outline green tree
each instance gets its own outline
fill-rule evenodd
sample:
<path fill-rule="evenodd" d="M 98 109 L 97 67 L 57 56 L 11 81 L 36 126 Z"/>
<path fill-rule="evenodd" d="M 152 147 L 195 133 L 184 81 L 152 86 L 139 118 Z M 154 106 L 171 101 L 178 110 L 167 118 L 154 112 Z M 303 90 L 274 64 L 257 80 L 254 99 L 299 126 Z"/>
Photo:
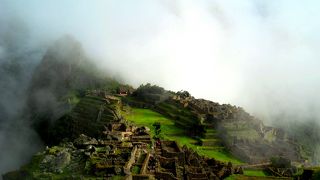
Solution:
<path fill-rule="evenodd" d="M 158 138 L 160 137 L 161 130 L 161 126 L 160 122 L 155 122 L 153 125 L 155 129 L 155 137 Z"/>

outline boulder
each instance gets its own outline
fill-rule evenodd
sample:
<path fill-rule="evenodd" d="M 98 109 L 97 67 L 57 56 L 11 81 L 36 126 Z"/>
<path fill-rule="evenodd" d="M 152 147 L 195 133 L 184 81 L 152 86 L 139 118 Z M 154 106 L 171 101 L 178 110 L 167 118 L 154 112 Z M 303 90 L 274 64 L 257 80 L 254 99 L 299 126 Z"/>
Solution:
<path fill-rule="evenodd" d="M 89 145 L 98 145 L 98 141 L 94 138 L 89 137 L 83 134 L 81 134 L 78 138 L 74 140 L 74 144 L 77 146 L 81 147 L 85 147 Z"/>

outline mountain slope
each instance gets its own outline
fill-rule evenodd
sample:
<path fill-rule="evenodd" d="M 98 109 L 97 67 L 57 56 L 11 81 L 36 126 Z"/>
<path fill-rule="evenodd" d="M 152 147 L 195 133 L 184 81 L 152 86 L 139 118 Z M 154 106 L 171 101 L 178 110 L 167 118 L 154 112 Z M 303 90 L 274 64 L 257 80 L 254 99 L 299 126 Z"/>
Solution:
<path fill-rule="evenodd" d="M 301 157 L 300 153 L 302 148 L 296 140 L 281 129 L 265 126 L 262 121 L 257 119 L 246 112 L 242 108 L 225 104 L 221 105 L 218 103 L 202 99 L 196 99 L 187 92 L 170 92 L 155 90 L 159 87 L 147 84 L 139 87 L 137 90 L 138 94 L 134 92 L 132 96 L 124 99 L 125 102 L 132 106 L 138 107 L 149 108 L 172 119 L 177 127 L 185 128 L 185 134 L 198 140 L 198 144 L 203 145 L 202 149 L 214 149 L 223 146 L 234 155 L 245 162 L 256 163 L 268 162 L 273 157 L 282 156 L 297 162 L 303 162 L 305 157 Z"/>
<path fill-rule="evenodd" d="M 64 36 L 56 41 L 47 51 L 42 60 L 35 70 L 30 85 L 27 100 L 28 106 L 26 110 L 26 114 L 29 114 L 31 120 L 35 128 L 45 142 L 50 143 L 50 139 L 48 135 L 48 131 L 53 124 L 54 121 L 60 118 L 73 108 L 79 100 L 79 98 L 84 96 L 86 90 L 103 87 L 111 91 L 115 91 L 116 87 L 118 87 L 120 83 L 110 78 L 104 73 L 99 70 L 90 60 L 85 53 L 80 43 L 70 36 Z"/>
<path fill-rule="evenodd" d="M 151 140 L 150 131 L 147 127 L 139 127 L 128 122 L 118 114 L 122 106 L 120 98 L 99 93 L 91 93 L 81 99 L 78 105 L 69 113 L 69 118 L 63 119 L 63 125 L 56 121 L 58 125 L 54 128 L 61 133 L 59 145 L 50 147 L 43 151 L 36 154 L 30 163 L 23 167 L 18 171 L 8 173 L 3 176 L 5 180 L 12 179 L 104 179 L 108 178 L 125 179 L 174 179 L 174 180 L 187 178 L 192 179 L 199 177 L 203 179 L 222 179 L 234 173 L 241 173 L 240 168 L 233 168 L 231 163 L 223 163 L 214 159 L 200 156 L 192 150 L 185 147 L 179 147 L 175 141 Z"/>
<path fill-rule="evenodd" d="M 261 121 L 255 118 L 246 112 L 241 108 L 234 106 L 224 104 L 222 105 L 206 100 L 200 99 L 196 99 L 190 96 L 188 97 L 183 97 L 180 94 L 173 99 L 185 105 L 183 106 L 189 107 L 194 111 L 198 113 L 198 115 L 203 117 L 202 123 L 207 132 L 213 129 L 217 130 L 218 135 L 222 138 L 224 145 L 235 155 L 246 162 L 256 163 L 267 162 L 272 157 L 283 156 L 294 161 L 302 162 L 303 161 L 300 155 L 300 147 L 295 140 L 282 130 L 275 128 L 265 126 Z"/>
<path fill-rule="evenodd" d="M 42 152 L 28 165 L 17 172 L 19 177 L 23 172 L 34 178 L 51 177 L 61 179 L 75 175 L 79 178 L 83 176 L 102 178 L 106 176 L 116 175 L 120 176 L 134 174 L 145 175 L 147 167 L 152 170 L 147 173 L 157 177 L 177 179 L 187 176 L 193 177 L 200 173 L 204 179 L 223 178 L 235 172 L 239 173 L 243 170 L 232 167 L 232 163 L 227 164 L 212 158 L 239 163 L 229 153 L 234 155 L 247 163 L 269 163 L 270 158 L 281 156 L 293 161 L 301 162 L 303 159 L 300 154 L 301 147 L 298 142 L 286 134 L 283 130 L 265 126 L 260 120 L 256 119 L 239 107 L 194 98 L 187 92 L 176 92 L 166 91 L 161 87 L 149 84 L 143 85 L 135 90 L 129 86 L 125 86 L 101 73 L 90 61 L 79 43 L 70 36 L 65 36 L 51 46 L 34 72 L 27 99 L 29 106 L 25 111 L 37 132 L 47 145 L 53 146 Z M 160 124 L 162 133 L 156 135 L 155 130 L 151 130 L 158 121 Z M 126 120 L 131 120 L 136 123 L 147 127 L 137 127 Z M 139 119 L 130 117 L 137 115 L 141 111 Z M 51 165 L 58 167 L 50 170 Z M 159 162 L 155 166 L 153 162 Z"/>

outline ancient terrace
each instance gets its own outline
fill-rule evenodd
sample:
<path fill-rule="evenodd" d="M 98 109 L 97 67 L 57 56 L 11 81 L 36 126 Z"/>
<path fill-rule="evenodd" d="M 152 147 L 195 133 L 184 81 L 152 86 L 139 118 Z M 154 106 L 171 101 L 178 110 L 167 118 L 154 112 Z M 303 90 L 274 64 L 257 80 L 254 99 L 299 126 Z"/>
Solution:
<path fill-rule="evenodd" d="M 62 126 L 68 127 L 68 131 L 57 131 L 56 137 L 61 137 L 58 133 L 67 134 L 70 138 L 61 142 L 58 146 L 53 146 L 40 153 L 36 154 L 31 163 L 14 173 L 5 175 L 6 178 L 15 175 L 28 174 L 28 177 L 36 179 L 47 178 L 71 178 L 80 179 L 87 178 L 104 179 L 114 177 L 118 177 L 121 179 L 171 179 L 175 180 L 180 179 L 194 180 L 199 179 L 222 179 L 234 173 L 242 173 L 241 169 L 233 169 L 231 163 L 227 164 L 208 158 L 199 155 L 192 150 L 185 147 L 179 147 L 175 141 L 167 141 L 152 138 L 149 127 L 139 127 L 129 122 L 121 116 L 121 110 L 122 106 L 121 97 L 112 96 L 100 91 L 90 91 L 64 120 Z"/>
<path fill-rule="evenodd" d="M 124 118 L 119 118 L 105 125 L 105 129 L 102 133 L 102 137 L 98 140 L 82 135 L 74 141 L 77 148 L 83 148 L 87 156 L 86 166 L 87 170 L 91 175 L 107 177 L 111 177 L 117 175 L 129 177 L 136 179 L 206 179 L 223 178 L 235 172 L 230 163 L 226 164 L 207 158 L 200 156 L 195 152 L 185 147 L 180 148 L 175 141 L 164 141 L 159 139 L 153 140 L 150 131 L 149 127 L 139 127 L 128 123 Z M 101 97 L 105 99 L 108 104 L 121 104 L 121 100 L 114 96 L 106 95 L 99 93 Z"/>

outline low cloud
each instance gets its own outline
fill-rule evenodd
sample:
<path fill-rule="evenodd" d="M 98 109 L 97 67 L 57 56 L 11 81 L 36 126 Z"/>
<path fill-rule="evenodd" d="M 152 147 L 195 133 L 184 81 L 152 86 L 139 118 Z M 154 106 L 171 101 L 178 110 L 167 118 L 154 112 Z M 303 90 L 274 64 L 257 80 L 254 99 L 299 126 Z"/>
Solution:
<path fill-rule="evenodd" d="M 304 2 L 287 0 L 274 1 L 247 0 L 243 1 L 227 0 L 223 1 L 213 0 L 201 0 L 197 1 L 185 0 L 167 1 L 151 0 L 132 1 L 128 0 L 116 1 L 88 1 L 84 0 L 52 1 L 31 0 L 27 2 L 16 0 L 0 0 L 0 26 L 1 92 L 1 117 L 9 117 L 19 108 L 24 96 L 24 90 L 35 66 L 40 60 L 48 44 L 65 34 L 70 34 L 80 41 L 87 52 L 102 69 L 136 86 L 143 83 L 151 82 L 172 90 L 187 90 L 196 97 L 208 99 L 222 103 L 229 103 L 242 106 L 248 111 L 268 123 L 281 122 L 304 121 L 320 122 L 320 100 L 316 93 L 320 90 L 319 58 L 320 26 L 318 19 L 320 14 L 318 1 L 314 0 Z M 22 68 L 26 79 L 16 79 L 5 70 L 5 64 L 13 62 L 17 55 L 24 60 Z M 10 120 L 1 119 L 2 126 Z M 10 107 L 6 98 L 10 97 Z M 16 92 L 20 87 L 24 88 Z"/>

